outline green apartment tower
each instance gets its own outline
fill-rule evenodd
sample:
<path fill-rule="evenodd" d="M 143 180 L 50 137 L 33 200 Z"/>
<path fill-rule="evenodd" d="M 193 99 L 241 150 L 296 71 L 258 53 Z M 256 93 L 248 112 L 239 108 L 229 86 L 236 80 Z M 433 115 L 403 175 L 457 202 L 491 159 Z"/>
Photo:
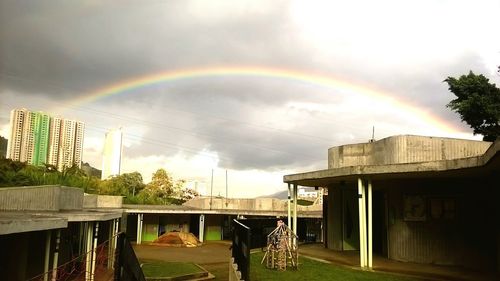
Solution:
<path fill-rule="evenodd" d="M 80 168 L 83 149 L 84 123 L 79 121 L 63 119 L 59 117 L 53 117 L 42 112 L 32 112 L 24 108 L 11 110 L 10 131 L 10 137 L 7 146 L 7 158 L 17 161 L 26 162 L 30 164 L 40 166 L 44 164 L 50 164 L 56 166 L 60 171 L 75 164 Z"/>
<path fill-rule="evenodd" d="M 39 112 L 31 112 L 31 125 L 33 129 L 32 133 L 34 139 L 33 144 L 33 154 L 32 158 L 30 162 L 33 165 L 40 166 L 47 162 L 48 151 L 49 143 L 49 138 L 50 116 L 46 114 Z"/>

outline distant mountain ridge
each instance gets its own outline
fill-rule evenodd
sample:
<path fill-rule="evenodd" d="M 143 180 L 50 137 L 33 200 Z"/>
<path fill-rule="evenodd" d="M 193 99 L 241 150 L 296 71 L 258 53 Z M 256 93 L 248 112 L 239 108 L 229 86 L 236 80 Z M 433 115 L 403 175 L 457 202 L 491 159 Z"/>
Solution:
<path fill-rule="evenodd" d="M 283 200 L 288 199 L 288 190 L 283 190 L 285 191 L 280 191 L 272 194 L 260 196 L 256 198 L 275 198 Z"/>

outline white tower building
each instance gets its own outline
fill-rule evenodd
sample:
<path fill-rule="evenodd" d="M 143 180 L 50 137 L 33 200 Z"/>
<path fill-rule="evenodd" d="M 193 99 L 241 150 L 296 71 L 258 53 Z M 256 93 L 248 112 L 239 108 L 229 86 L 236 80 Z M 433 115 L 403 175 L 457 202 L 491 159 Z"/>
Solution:
<path fill-rule="evenodd" d="M 123 135 L 121 128 L 107 132 L 105 136 L 105 140 L 103 152 L 103 158 L 102 175 L 101 179 L 106 179 L 114 175 L 120 175 L 121 163 L 122 147 L 122 143 Z"/>

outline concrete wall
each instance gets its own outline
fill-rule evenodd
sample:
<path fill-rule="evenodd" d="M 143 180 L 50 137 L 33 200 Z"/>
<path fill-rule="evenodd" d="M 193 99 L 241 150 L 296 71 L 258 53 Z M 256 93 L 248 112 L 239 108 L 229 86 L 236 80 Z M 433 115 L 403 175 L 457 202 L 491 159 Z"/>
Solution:
<path fill-rule="evenodd" d="M 158 238 L 159 222 L 159 216 L 156 214 L 144 214 L 143 221 L 142 237 L 142 241 L 147 242 L 151 242 Z"/>
<path fill-rule="evenodd" d="M 82 189 L 57 186 L 31 186 L 27 187 L 0 188 L 0 210 L 20 210 L 43 211 L 57 211 L 63 209 L 76 209 L 80 206 L 82 206 L 83 194 Z"/>
<path fill-rule="evenodd" d="M 242 272 L 238 271 L 238 265 L 234 262 L 234 258 L 232 257 L 231 256 L 229 263 L 229 273 L 228 280 L 231 281 L 242 281 L 241 277 L 241 273 Z"/>
<path fill-rule="evenodd" d="M 85 193 L 83 199 L 83 208 L 89 208 L 87 209 L 97 208 L 97 199 L 98 195 L 94 194 L 89 194 Z"/>
<path fill-rule="evenodd" d="M 97 207 L 100 208 L 121 208 L 122 206 L 123 197 L 121 196 L 120 196 L 99 195 L 98 194 L 97 201 Z"/>
<path fill-rule="evenodd" d="M 113 208 L 118 209 L 122 207 L 123 196 L 119 196 L 100 195 L 92 194 L 85 194 L 84 196 L 83 203 L 83 207 L 86 208 L 92 209 L 99 208 Z"/>
<path fill-rule="evenodd" d="M 491 144 L 490 142 L 475 141 L 445 138 L 428 137 L 420 136 L 403 135 L 390 137 L 370 143 L 353 144 L 333 147 L 328 150 L 328 169 L 362 165 L 375 165 L 422 162 L 441 160 L 447 160 L 478 156 L 483 154 Z"/>
<path fill-rule="evenodd" d="M 160 229 L 166 233 L 173 231 L 186 232 L 190 232 L 190 215 L 184 214 L 177 214 L 175 215 L 162 215 L 159 217 L 159 221 Z"/>
<path fill-rule="evenodd" d="M 79 188 L 62 186 L 61 188 L 60 186 L 59 203 L 59 209 L 62 210 L 78 210 L 82 209 L 83 205 L 83 189 Z"/>
<path fill-rule="evenodd" d="M 496 248 L 497 233 L 494 226 L 500 219 L 492 210 L 497 203 L 494 198 L 499 196 L 490 196 L 492 183 L 487 180 L 424 180 L 381 182 L 374 182 L 374 187 L 385 187 L 388 198 L 388 254 L 390 259 L 411 262 L 446 265 L 457 265 L 475 269 L 489 269 L 497 267 L 496 262 L 499 257 Z M 416 195 L 424 197 L 426 218 L 421 221 L 413 221 L 405 220 L 404 209 L 404 195 Z M 431 214 L 431 200 L 438 198 L 452 199 L 455 203 L 455 215 L 453 219 L 433 218 Z M 467 188 L 474 185 L 475 189 Z"/>
<path fill-rule="evenodd" d="M 209 209 L 222 210 L 220 209 L 237 210 L 269 211 L 287 211 L 287 200 L 282 200 L 274 198 L 266 198 L 244 199 L 238 199 L 212 198 L 212 207 L 210 207 L 210 198 L 206 197 L 198 197 L 184 203 L 184 205 L 195 208 L 208 210 Z M 321 211 L 322 207 L 319 203 L 318 205 L 306 206 L 297 206 L 298 211 Z"/>
<path fill-rule="evenodd" d="M 218 241 L 222 239 L 222 216 L 220 215 L 205 215 L 205 223 L 204 240 L 207 241 Z"/>

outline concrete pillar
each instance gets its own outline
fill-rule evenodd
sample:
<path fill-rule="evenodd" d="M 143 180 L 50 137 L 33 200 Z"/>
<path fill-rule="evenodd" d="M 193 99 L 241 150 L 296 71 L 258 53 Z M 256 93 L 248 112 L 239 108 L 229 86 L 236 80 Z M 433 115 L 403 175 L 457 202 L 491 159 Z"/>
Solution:
<path fill-rule="evenodd" d="M 87 222 L 86 227 L 86 245 L 85 250 L 86 248 L 85 259 L 85 281 L 91 281 L 92 279 L 91 269 L 92 261 L 92 256 L 93 226 L 93 222 Z"/>
<path fill-rule="evenodd" d="M 61 230 L 59 228 L 57 231 L 55 244 L 55 248 L 54 253 L 53 262 L 52 281 L 57 281 L 57 275 L 58 259 L 60 243 Z"/>
<path fill-rule="evenodd" d="M 294 184 L 293 187 L 293 225 L 293 231 L 297 236 L 297 196 L 297 184 Z M 295 246 L 297 246 L 297 242 L 295 238 L 294 241 Z"/>
<path fill-rule="evenodd" d="M 117 242 L 118 234 L 120 231 L 120 219 L 116 219 L 115 222 L 115 227 L 113 248 L 115 251 L 117 247 Z"/>
<path fill-rule="evenodd" d="M 288 207 L 288 222 L 287 226 L 291 228 L 291 185 L 292 184 L 288 183 L 288 205 L 287 203 Z"/>
<path fill-rule="evenodd" d="M 365 258 L 366 254 L 365 251 L 366 251 L 364 235 L 364 227 L 365 223 L 364 218 L 364 211 L 363 204 L 364 206 L 363 197 L 363 183 L 361 178 L 358 178 L 358 201 L 359 223 L 359 233 L 360 245 L 359 249 L 360 253 L 360 265 L 361 267 L 365 267 Z"/>
<path fill-rule="evenodd" d="M 138 213 L 137 230 L 137 239 L 136 244 L 141 244 L 142 238 L 142 234 L 143 218 L 143 214 Z"/>
<path fill-rule="evenodd" d="M 204 228 L 205 218 L 204 214 L 200 214 L 199 221 L 199 239 L 203 244 L 204 238 Z"/>
<path fill-rule="evenodd" d="M 367 211 L 368 219 L 368 242 L 367 247 L 368 245 L 368 250 L 367 267 L 371 269 L 373 265 L 373 247 L 372 226 L 372 215 L 373 211 L 372 196 L 372 183 L 370 179 L 368 182 L 368 193 L 367 200 L 368 200 L 367 204 L 368 212 Z"/>
<path fill-rule="evenodd" d="M 113 249 L 114 241 L 114 236 L 116 223 L 115 225 L 115 219 L 114 219 L 110 221 L 109 222 L 108 244 L 108 258 L 107 267 L 108 269 L 112 267 L 113 263 L 113 259 L 114 247 Z"/>
<path fill-rule="evenodd" d="M 46 233 L 46 242 L 45 251 L 44 270 L 44 281 L 48 281 L 48 275 L 50 259 L 50 255 L 51 239 L 52 230 L 47 230 Z"/>
<path fill-rule="evenodd" d="M 92 249 L 92 256 L 91 275 L 91 281 L 95 280 L 95 267 L 97 256 L 97 249 L 99 224 L 99 222 L 95 222 L 95 226 L 94 233 Z"/>

